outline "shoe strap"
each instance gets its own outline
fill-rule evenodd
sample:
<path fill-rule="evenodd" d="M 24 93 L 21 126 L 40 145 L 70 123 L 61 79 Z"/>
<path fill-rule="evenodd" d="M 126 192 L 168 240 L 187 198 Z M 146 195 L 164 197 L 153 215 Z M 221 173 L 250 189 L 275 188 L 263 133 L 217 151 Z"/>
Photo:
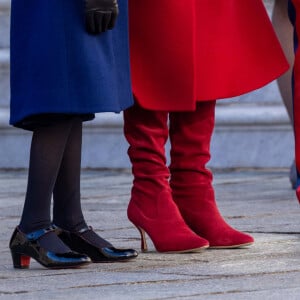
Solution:
<path fill-rule="evenodd" d="M 49 227 L 42 229 L 26 234 L 27 239 L 30 241 L 35 241 L 39 239 L 41 237 L 50 232 L 52 232 L 56 230 L 58 228 L 54 225 L 50 225 Z"/>
<path fill-rule="evenodd" d="M 88 231 L 94 231 L 92 226 L 85 226 L 79 230 L 75 231 L 70 231 L 62 228 L 54 224 L 52 224 L 53 227 L 57 234 L 59 234 L 63 232 L 67 232 L 75 234 L 80 235 Z"/>

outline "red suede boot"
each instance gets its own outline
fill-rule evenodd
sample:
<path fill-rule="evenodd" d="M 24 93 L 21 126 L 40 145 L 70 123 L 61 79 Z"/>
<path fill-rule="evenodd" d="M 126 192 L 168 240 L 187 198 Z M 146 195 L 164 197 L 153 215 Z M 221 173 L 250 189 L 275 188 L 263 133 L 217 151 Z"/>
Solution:
<path fill-rule="evenodd" d="M 171 187 L 173 194 L 173 198 L 179 209 L 185 221 L 194 232 L 209 241 L 210 247 L 219 248 L 232 248 L 244 246 L 252 244 L 254 241 L 252 237 L 234 229 L 227 224 L 221 215 L 216 205 L 212 183 L 212 174 L 205 166 L 210 159 L 210 145 L 214 124 L 215 101 L 198 102 L 196 111 L 192 112 L 188 112 L 170 113 L 171 164 L 170 166 L 171 178 Z"/>
<path fill-rule="evenodd" d="M 145 110 L 136 105 L 124 111 L 124 130 L 126 138 L 130 145 L 128 152 L 132 165 L 132 170 L 134 177 L 131 199 L 128 208 L 128 219 L 140 230 L 142 241 L 142 250 L 147 251 L 145 236 L 146 231 L 152 240 L 157 251 L 162 252 L 188 252 L 197 251 L 208 247 L 208 242 L 197 235 L 186 225 L 177 207 L 172 198 L 169 182 L 169 170 L 166 165 L 165 151 L 164 148 L 168 135 L 167 119 L 168 113 Z"/>

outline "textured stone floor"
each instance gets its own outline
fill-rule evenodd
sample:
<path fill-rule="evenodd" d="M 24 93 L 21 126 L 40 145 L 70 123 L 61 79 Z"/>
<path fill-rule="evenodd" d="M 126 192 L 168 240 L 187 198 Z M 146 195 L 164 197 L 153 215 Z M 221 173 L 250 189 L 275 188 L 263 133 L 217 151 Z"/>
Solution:
<path fill-rule="evenodd" d="M 288 170 L 239 170 L 216 173 L 214 182 L 220 209 L 230 224 L 253 234 L 257 242 L 252 247 L 236 250 L 209 250 L 195 254 L 163 254 L 155 252 L 152 243 L 148 253 L 141 253 L 137 259 L 128 263 L 102 264 L 93 264 L 80 270 L 48 270 L 33 261 L 29 270 L 13 270 L 8 246 L 9 239 L 14 227 L 19 221 L 26 184 L 26 171 L 0 171 L 0 299 L 20 299 L 24 300 L 45 299 L 154 299 L 285 299 L 300 299 L 300 208 L 288 181 Z M 130 192 L 131 176 L 128 171 L 111 171 L 83 171 L 82 180 L 82 200 L 86 218 L 96 231 L 109 240 L 116 246 L 139 248 L 140 244 L 138 232 L 128 221 L 126 215 L 126 207 Z"/>

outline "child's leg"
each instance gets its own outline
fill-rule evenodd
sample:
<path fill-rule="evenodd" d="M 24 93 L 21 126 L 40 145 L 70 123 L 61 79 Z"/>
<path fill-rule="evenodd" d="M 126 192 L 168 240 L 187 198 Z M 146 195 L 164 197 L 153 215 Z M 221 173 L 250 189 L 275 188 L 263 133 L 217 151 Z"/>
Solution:
<path fill-rule="evenodd" d="M 81 207 L 80 179 L 81 167 L 82 133 L 82 120 L 79 118 L 73 118 L 72 125 L 65 149 L 63 155 L 53 194 L 54 198 L 53 223 L 64 230 L 59 236 L 63 241 L 67 245 L 74 251 L 88 255 L 94 262 L 127 260 L 137 256 L 136 250 L 128 249 L 120 250 L 113 247 L 109 242 L 102 238 L 86 224 Z"/>
<path fill-rule="evenodd" d="M 33 134 L 31 147 L 28 183 L 26 197 L 22 216 L 20 224 L 15 230 L 11 238 L 9 245 L 11 251 L 13 262 L 15 268 L 28 268 L 30 264 L 30 258 L 34 258 L 39 263 L 48 268 L 66 268 L 82 266 L 90 262 L 90 260 L 87 256 L 72 252 L 70 248 L 62 242 L 53 226 L 51 226 L 50 209 L 51 199 L 55 182 L 72 125 L 72 121 L 62 121 L 50 126 L 37 128 Z"/>
<path fill-rule="evenodd" d="M 81 207 L 80 188 L 81 161 L 82 141 L 82 120 L 79 118 L 73 118 L 72 125 L 70 132 L 62 158 L 57 178 L 53 192 L 54 203 L 53 210 L 53 224 L 70 231 L 77 231 L 87 226 L 84 219 Z"/>
<path fill-rule="evenodd" d="M 51 224 L 50 210 L 52 193 L 67 141 L 72 125 L 70 121 L 64 121 L 52 126 L 38 128 L 33 133 L 30 156 L 28 183 L 24 207 L 20 224 L 20 230 L 25 233 L 29 233 L 41 229 L 49 227 Z M 56 236 L 53 232 L 41 237 L 40 244 L 49 250 L 56 251 L 65 252 L 69 250 Z"/>

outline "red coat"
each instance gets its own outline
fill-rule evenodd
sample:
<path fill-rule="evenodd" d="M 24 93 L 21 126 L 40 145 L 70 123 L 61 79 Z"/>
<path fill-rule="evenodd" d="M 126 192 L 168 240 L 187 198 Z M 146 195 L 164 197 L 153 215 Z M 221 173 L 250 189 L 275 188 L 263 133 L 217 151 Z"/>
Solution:
<path fill-rule="evenodd" d="M 281 49 L 261 0 L 129 0 L 131 59 L 133 90 L 137 100 L 141 106 L 148 109 L 173 111 L 180 110 L 194 110 L 196 101 L 207 100 L 236 96 L 263 86 L 276 78 L 288 69 L 288 64 Z"/>

